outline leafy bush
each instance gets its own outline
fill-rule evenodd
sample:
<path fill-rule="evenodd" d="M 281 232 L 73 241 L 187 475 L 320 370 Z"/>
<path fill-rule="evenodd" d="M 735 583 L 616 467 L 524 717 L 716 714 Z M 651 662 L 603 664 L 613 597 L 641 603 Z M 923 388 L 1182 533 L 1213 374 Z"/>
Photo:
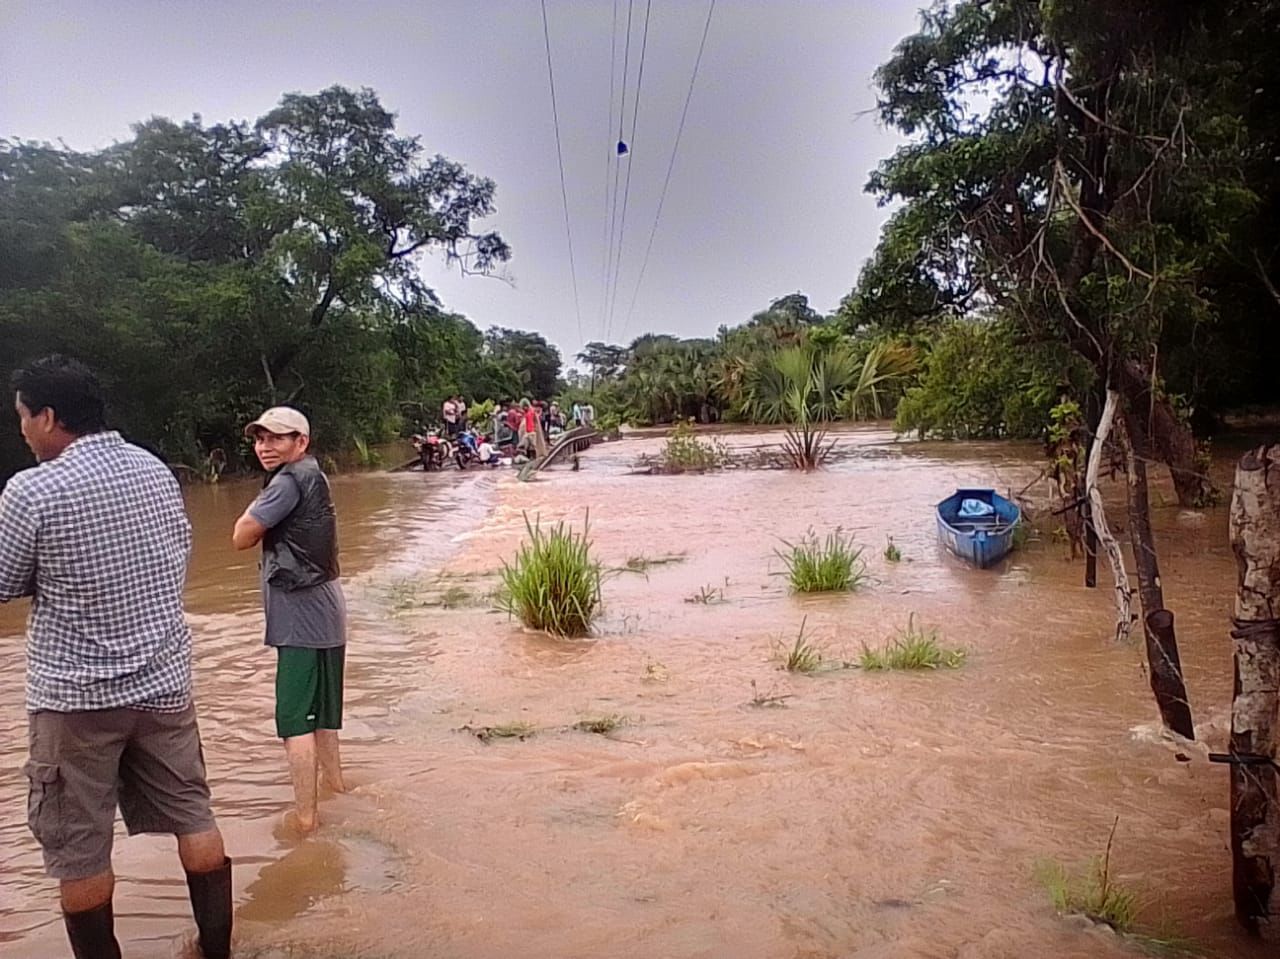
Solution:
<path fill-rule="evenodd" d="M 791 587 L 796 592 L 850 591 L 865 582 L 865 563 L 861 558 L 863 548 L 855 547 L 852 537 L 847 537 L 838 528 L 820 541 L 812 529 L 797 543 L 784 542 L 785 550 L 775 551 L 786 565 Z"/>
<path fill-rule="evenodd" d="M 900 432 L 916 432 L 919 436 L 946 439 L 992 438 L 1035 438 L 1041 436 L 1050 419 L 1050 412 L 1064 393 L 1080 395 L 1090 379 L 1080 360 L 1060 345 L 1022 343 L 1009 323 L 985 320 L 956 320 L 942 327 L 934 340 L 918 384 L 908 390 L 898 406 L 895 428 Z"/>
<path fill-rule="evenodd" d="M 695 435 L 691 424 L 687 421 L 680 421 L 669 435 L 661 455 L 661 463 L 667 471 L 701 471 L 719 469 L 729 462 L 731 455 L 725 446 L 719 441 L 706 442 L 698 439 Z"/>
<path fill-rule="evenodd" d="M 526 515 L 525 520 L 528 538 L 521 546 L 511 565 L 504 562 L 501 577 L 503 588 L 502 607 L 528 627 L 567 637 L 587 636 L 600 604 L 601 569 L 598 563 L 591 558 L 587 522 L 580 534 L 560 523 L 548 532 L 543 531 L 539 522 L 531 523 Z"/>

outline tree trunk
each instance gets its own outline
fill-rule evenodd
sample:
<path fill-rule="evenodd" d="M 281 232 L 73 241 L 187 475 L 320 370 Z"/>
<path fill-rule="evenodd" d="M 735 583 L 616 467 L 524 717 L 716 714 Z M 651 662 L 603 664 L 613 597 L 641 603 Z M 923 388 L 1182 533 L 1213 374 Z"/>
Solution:
<path fill-rule="evenodd" d="M 1233 622 L 1235 676 L 1230 747 L 1231 757 L 1231 822 L 1234 897 L 1237 918 L 1250 932 L 1280 939 L 1280 906 L 1274 891 L 1280 871 L 1280 793 L 1277 769 L 1277 735 L 1280 724 L 1280 444 L 1258 448 L 1241 458 L 1235 477 L 1235 488 L 1230 511 L 1230 536 L 1238 567 L 1238 585 Z"/>
<path fill-rule="evenodd" d="M 1185 508 L 1197 508 L 1210 504 L 1216 495 L 1212 482 L 1197 463 L 1197 446 L 1191 427 L 1180 418 L 1166 397 L 1152 395 L 1150 371 L 1137 361 L 1131 359 L 1121 365 L 1121 388 L 1132 415 L 1145 421 L 1144 434 L 1149 433 L 1151 446 L 1169 466 L 1179 505 Z"/>
<path fill-rule="evenodd" d="M 1104 447 L 1114 421 L 1119 403 L 1118 392 L 1108 389 L 1106 396 L 1106 401 L 1088 458 L 1085 487 L 1090 503 L 1091 524 L 1111 564 L 1115 583 L 1114 588 L 1117 609 L 1116 640 L 1124 640 L 1129 637 L 1133 622 L 1132 601 L 1132 591 L 1119 544 L 1110 530 L 1106 517 L 1102 497 L 1097 485 Z"/>
<path fill-rule="evenodd" d="M 1124 449 L 1128 479 L 1129 533 L 1138 579 L 1150 683 L 1165 727 L 1188 739 L 1194 739 L 1194 729 L 1173 624 L 1173 615 L 1165 610 L 1157 553 L 1151 524 L 1146 459 L 1149 449 L 1141 420 L 1130 412 L 1125 418 L 1129 433 L 1126 438 L 1124 429 L 1116 429 L 1117 439 Z"/>

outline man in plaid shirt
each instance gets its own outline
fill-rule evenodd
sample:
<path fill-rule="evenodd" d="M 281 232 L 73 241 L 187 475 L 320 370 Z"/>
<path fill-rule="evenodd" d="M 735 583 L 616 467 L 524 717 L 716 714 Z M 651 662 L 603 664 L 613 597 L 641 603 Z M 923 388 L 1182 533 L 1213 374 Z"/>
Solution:
<path fill-rule="evenodd" d="M 205 959 L 227 959 L 231 952 L 231 867 L 212 814 L 191 691 L 191 637 L 181 601 L 192 536 L 177 482 L 164 463 L 105 428 L 103 393 L 92 373 L 76 361 L 54 355 L 15 372 L 12 383 L 21 432 L 40 465 L 14 475 L 0 495 L 0 602 L 32 596 L 27 651 L 27 708 L 29 712 L 29 827 L 42 848 L 47 872 L 58 879 L 66 929 L 76 959 L 118 959 L 121 953 L 113 931 L 111 850 L 117 805 L 130 834 L 161 833 L 176 835 Z"/>

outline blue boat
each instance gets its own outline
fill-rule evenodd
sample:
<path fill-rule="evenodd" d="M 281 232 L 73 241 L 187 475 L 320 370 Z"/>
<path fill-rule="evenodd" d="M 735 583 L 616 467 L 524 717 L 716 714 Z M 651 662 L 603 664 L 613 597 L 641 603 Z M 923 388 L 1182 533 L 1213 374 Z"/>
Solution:
<path fill-rule="evenodd" d="M 1013 547 L 1014 532 L 1021 519 L 1020 509 L 1015 503 L 1001 496 L 991 489 L 961 488 L 938 504 L 936 510 L 939 540 L 956 555 L 980 568 L 986 568 L 1000 561 Z"/>

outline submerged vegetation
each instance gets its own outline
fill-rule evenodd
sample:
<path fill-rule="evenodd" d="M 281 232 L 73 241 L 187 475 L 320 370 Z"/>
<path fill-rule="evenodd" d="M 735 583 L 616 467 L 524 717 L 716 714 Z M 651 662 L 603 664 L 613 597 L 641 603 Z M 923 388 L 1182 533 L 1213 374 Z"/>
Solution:
<path fill-rule="evenodd" d="M 653 567 L 683 562 L 686 557 L 682 552 L 677 554 L 666 554 L 655 557 L 651 557 L 640 554 L 629 556 L 621 567 L 617 567 L 615 571 L 636 573 L 644 575 Z"/>
<path fill-rule="evenodd" d="M 501 607 L 528 627 L 571 638 L 588 635 L 600 604 L 601 572 L 599 564 L 592 558 L 589 538 L 589 521 L 584 521 L 582 532 L 575 532 L 562 522 L 549 530 L 543 530 L 540 521 L 531 522 L 525 515 L 527 538 L 521 545 L 513 562 L 503 564 L 501 576 L 503 588 Z"/>
<path fill-rule="evenodd" d="M 1111 874 L 1111 855 L 1119 819 L 1118 815 L 1111 827 L 1104 853 L 1093 858 L 1084 870 L 1069 870 L 1061 863 L 1051 860 L 1043 860 L 1036 865 L 1036 877 L 1046 889 L 1057 912 L 1062 915 L 1082 915 L 1093 921 L 1105 924 L 1119 932 L 1131 931 L 1137 919 L 1139 910 L 1139 899 L 1136 893 L 1115 882 Z"/>
<path fill-rule="evenodd" d="M 794 642 L 788 646 L 784 641 L 777 643 L 775 649 L 775 659 L 779 661 L 781 669 L 795 673 L 810 674 L 823 670 L 825 663 L 823 651 L 806 636 L 807 617 L 802 622 Z"/>
<path fill-rule="evenodd" d="M 703 472 L 724 468 L 731 460 L 731 454 L 719 440 L 707 441 L 697 438 L 689 421 L 680 421 L 670 433 L 658 458 L 658 468 L 663 473 Z"/>
<path fill-rule="evenodd" d="M 907 627 L 901 629 L 881 647 L 875 648 L 863 645 L 858 664 L 863 670 L 872 671 L 899 670 L 934 670 L 942 668 L 957 668 L 964 664 L 966 655 L 964 650 L 943 646 L 937 629 L 925 629 L 916 625 L 914 614 L 910 614 Z"/>
<path fill-rule="evenodd" d="M 618 714 L 609 714 L 584 718 L 573 723 L 571 729 L 592 734 L 605 736 L 627 724 L 627 718 Z"/>
<path fill-rule="evenodd" d="M 799 593 L 855 590 L 866 581 L 865 562 L 861 559 L 863 549 L 855 545 L 852 536 L 845 536 L 841 529 L 837 528 L 820 541 L 812 529 L 797 543 L 784 542 L 785 549 L 774 552 L 784 562 L 792 590 Z"/>
<path fill-rule="evenodd" d="M 459 731 L 469 732 L 482 742 L 486 744 L 496 739 L 516 739 L 522 741 L 531 737 L 537 732 L 536 724 L 526 721 L 513 721 L 490 726 L 477 726 L 469 724 L 462 726 Z"/>

